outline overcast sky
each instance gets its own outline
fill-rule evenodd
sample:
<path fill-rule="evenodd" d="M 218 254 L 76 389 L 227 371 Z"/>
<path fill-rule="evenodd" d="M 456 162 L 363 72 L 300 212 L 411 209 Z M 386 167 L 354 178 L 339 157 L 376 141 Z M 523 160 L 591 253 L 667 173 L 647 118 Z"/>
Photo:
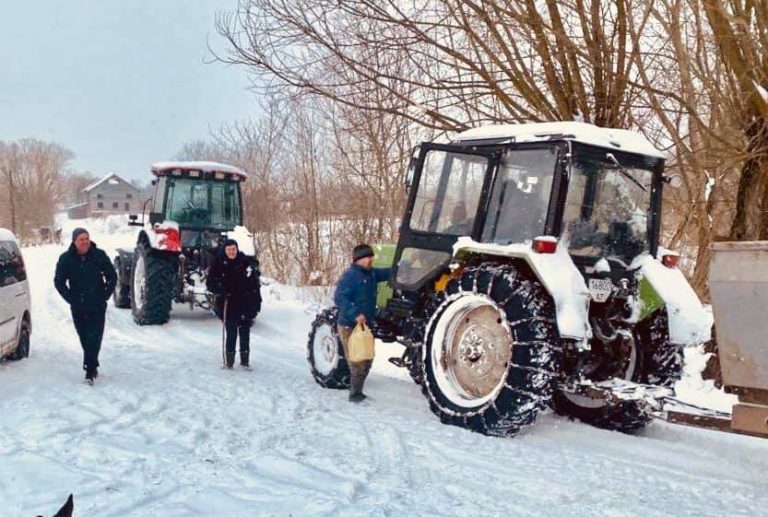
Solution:
<path fill-rule="evenodd" d="M 245 70 L 204 62 L 210 58 L 207 43 L 220 50 L 224 44 L 214 27 L 216 13 L 235 7 L 237 0 L 24 0 L 4 2 L 0 19 L 0 139 L 7 140 L 29 137 L 58 142 L 77 153 L 72 167 L 100 175 L 114 171 L 129 178 L 148 179 L 150 163 L 175 156 L 184 142 L 208 137 L 209 131 L 224 122 L 256 116 L 258 112 L 253 94 L 246 90 L 248 83 Z"/>

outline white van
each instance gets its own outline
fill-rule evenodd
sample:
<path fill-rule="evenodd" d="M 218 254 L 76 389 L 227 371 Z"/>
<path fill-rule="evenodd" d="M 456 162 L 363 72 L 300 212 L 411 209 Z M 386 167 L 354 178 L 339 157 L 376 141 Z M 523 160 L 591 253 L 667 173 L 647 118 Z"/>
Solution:
<path fill-rule="evenodd" d="M 31 303 L 26 271 L 20 248 L 14 234 L 7 230 L 0 227 L 0 359 L 7 359 L 18 360 L 29 356 L 31 328 Z"/>

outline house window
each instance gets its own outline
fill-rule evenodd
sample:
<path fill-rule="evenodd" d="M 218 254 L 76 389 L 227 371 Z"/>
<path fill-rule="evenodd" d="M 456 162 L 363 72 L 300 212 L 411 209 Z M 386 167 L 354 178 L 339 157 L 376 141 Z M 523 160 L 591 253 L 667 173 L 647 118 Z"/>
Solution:
<path fill-rule="evenodd" d="M 104 196 L 100 193 L 97 193 L 96 198 L 98 199 L 102 199 L 103 197 Z"/>
<path fill-rule="evenodd" d="M 102 209 L 103 209 L 103 202 L 98 202 L 97 204 L 97 208 Z"/>
<path fill-rule="evenodd" d="M 113 202 L 112 207 L 114 209 L 118 209 L 119 207 L 119 203 L 117 202 Z"/>
<path fill-rule="evenodd" d="M 126 196 L 127 199 L 132 199 L 132 195 L 131 193 L 127 193 Z"/>
<path fill-rule="evenodd" d="M 126 202 L 124 205 L 125 212 L 126 211 L 130 211 L 130 207 L 129 203 Z"/>

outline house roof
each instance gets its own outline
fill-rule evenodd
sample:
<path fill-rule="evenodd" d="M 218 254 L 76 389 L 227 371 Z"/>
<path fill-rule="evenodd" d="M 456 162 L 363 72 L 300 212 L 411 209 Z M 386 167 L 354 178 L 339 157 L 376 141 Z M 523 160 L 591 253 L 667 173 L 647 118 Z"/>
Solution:
<path fill-rule="evenodd" d="M 115 173 L 111 173 L 87 186 L 81 191 L 85 192 L 89 192 L 98 186 L 104 183 L 113 178 L 118 180 L 130 186 L 137 191 L 139 190 L 136 187 L 126 181 Z"/>

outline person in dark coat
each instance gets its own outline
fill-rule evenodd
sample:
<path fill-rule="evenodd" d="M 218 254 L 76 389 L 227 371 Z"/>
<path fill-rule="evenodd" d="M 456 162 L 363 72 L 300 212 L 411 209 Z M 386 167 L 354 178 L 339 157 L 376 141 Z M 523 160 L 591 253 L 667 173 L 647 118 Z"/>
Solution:
<path fill-rule="evenodd" d="M 372 325 L 375 319 L 377 288 L 379 282 L 388 281 L 391 275 L 390 269 L 378 268 L 373 267 L 374 251 L 368 244 L 360 244 L 353 249 L 353 264 L 340 276 L 334 295 L 334 302 L 339 310 L 337 325 L 337 330 L 342 341 L 345 357 L 349 357 L 348 343 L 353 329 L 358 323 Z M 348 362 L 350 369 L 350 391 L 349 400 L 353 402 L 360 402 L 366 398 L 363 392 L 363 386 L 372 365 L 372 360 L 359 362 Z"/>
<path fill-rule="evenodd" d="M 71 244 L 68 250 L 60 256 L 56 268 L 54 286 L 70 307 L 74 323 L 84 354 L 83 367 L 86 372 L 86 380 L 90 385 L 98 375 L 99 355 L 104 330 L 107 301 L 113 293 L 117 280 L 116 272 L 108 256 L 91 241 L 88 231 L 82 228 L 78 228 L 73 231 Z"/>
<path fill-rule="evenodd" d="M 239 334 L 240 346 L 240 363 L 243 368 L 250 369 L 249 360 L 250 329 L 256 316 L 261 311 L 260 275 L 256 259 L 247 256 L 239 251 L 237 241 L 229 239 L 224 242 L 223 250 L 214 261 L 210 268 L 207 279 L 207 287 L 210 292 L 217 295 L 216 303 L 214 311 L 224 323 L 226 332 L 226 350 L 225 354 L 226 366 L 229 370 L 234 366 L 236 342 Z"/>

